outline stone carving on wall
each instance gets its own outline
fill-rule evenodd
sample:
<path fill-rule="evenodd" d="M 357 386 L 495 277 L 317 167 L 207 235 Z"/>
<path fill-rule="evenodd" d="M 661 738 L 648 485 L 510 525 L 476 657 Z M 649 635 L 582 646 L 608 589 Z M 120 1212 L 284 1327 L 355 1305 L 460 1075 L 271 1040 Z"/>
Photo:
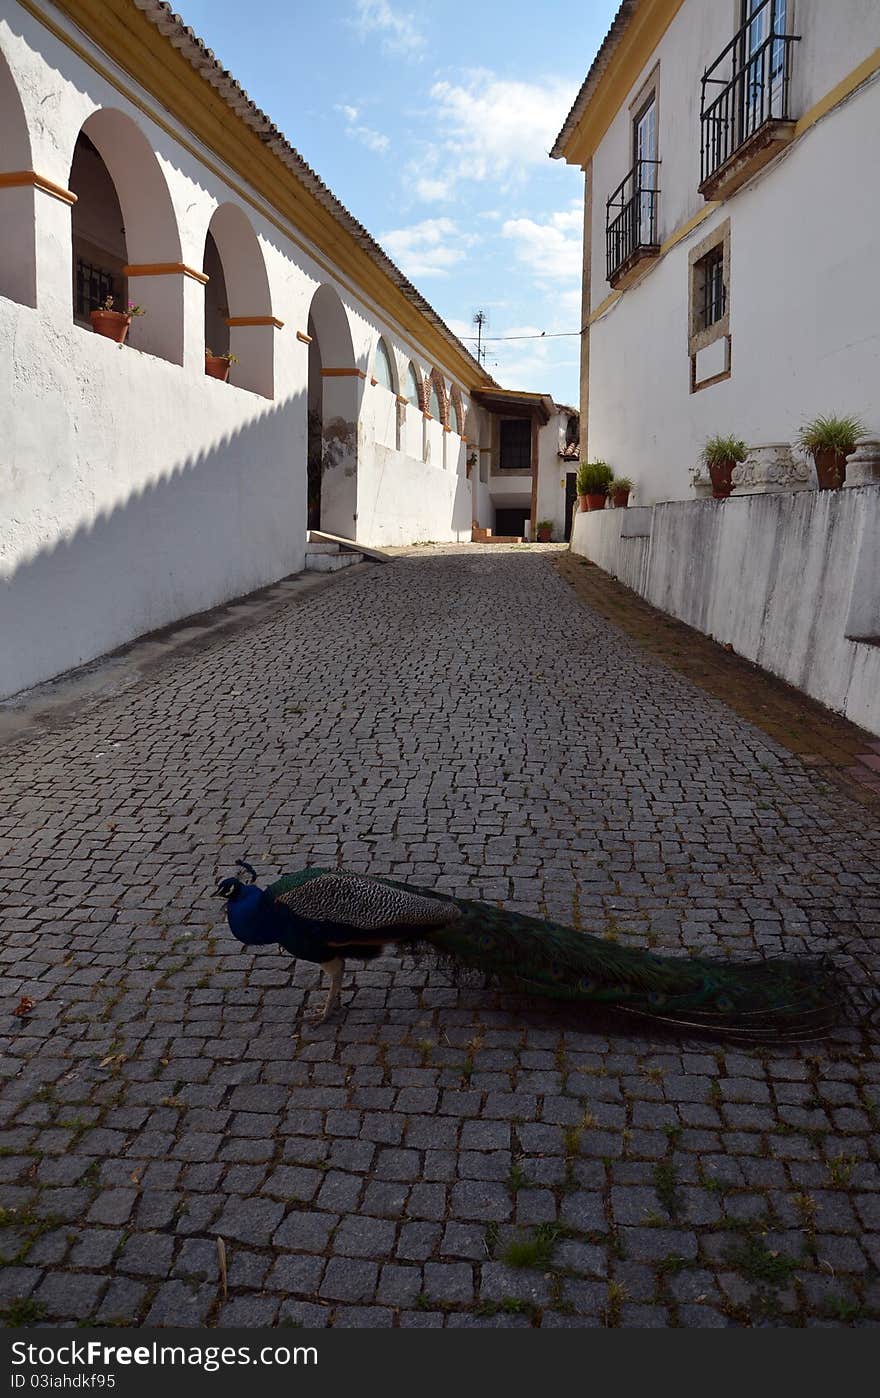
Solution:
<path fill-rule="evenodd" d="M 712 496 L 712 486 L 706 465 L 702 462 L 691 468 L 689 475 L 691 486 L 697 498 L 707 498 Z"/>
<path fill-rule="evenodd" d="M 880 485 L 880 439 L 863 439 L 858 444 L 855 452 L 847 460 L 846 478 L 843 487 L 856 487 L 866 485 Z"/>
<path fill-rule="evenodd" d="M 750 448 L 746 461 L 735 467 L 732 473 L 733 488 L 737 495 L 772 493 L 815 488 L 816 483 L 814 470 L 811 463 L 794 455 L 789 443 L 771 443 Z"/>

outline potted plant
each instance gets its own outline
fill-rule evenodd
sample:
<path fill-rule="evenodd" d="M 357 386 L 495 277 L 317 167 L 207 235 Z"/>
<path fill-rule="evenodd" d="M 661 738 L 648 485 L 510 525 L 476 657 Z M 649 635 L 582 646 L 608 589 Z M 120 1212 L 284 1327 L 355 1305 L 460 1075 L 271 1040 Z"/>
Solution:
<path fill-rule="evenodd" d="M 604 461 L 583 462 L 579 465 L 576 482 L 576 488 L 579 499 L 579 507 L 580 511 L 604 509 L 610 484 L 613 479 L 613 470 Z"/>
<path fill-rule="evenodd" d="M 205 352 L 205 374 L 223 381 L 228 381 L 231 364 L 239 362 L 237 356 L 228 352 L 216 356 L 207 346 Z"/>
<path fill-rule="evenodd" d="M 815 465 L 819 490 L 838 489 L 843 485 L 846 473 L 846 458 L 855 450 L 858 440 L 866 431 L 864 424 L 856 416 L 819 416 L 803 425 L 798 434 L 798 444 L 812 455 Z"/>
<path fill-rule="evenodd" d="M 538 542 L 550 542 L 552 539 L 553 523 L 551 520 L 542 520 L 537 522 L 536 527 L 536 537 Z"/>
<path fill-rule="evenodd" d="M 702 455 L 709 472 L 712 485 L 712 494 L 714 499 L 724 499 L 729 497 L 733 488 L 732 473 L 735 466 L 745 461 L 748 451 L 746 443 L 736 437 L 715 435 L 707 439 L 704 445 Z"/>
<path fill-rule="evenodd" d="M 108 295 L 100 308 L 91 312 L 89 316 L 93 331 L 120 344 L 125 341 L 132 318 L 146 314 L 145 309 L 138 304 L 129 302 L 126 311 L 117 311 L 113 309 L 115 299 L 112 295 Z"/>
<path fill-rule="evenodd" d="M 623 477 L 615 477 L 610 484 L 610 491 L 612 499 L 612 505 L 616 508 L 627 508 L 629 496 L 633 488 L 633 482 L 630 478 L 622 476 Z"/>

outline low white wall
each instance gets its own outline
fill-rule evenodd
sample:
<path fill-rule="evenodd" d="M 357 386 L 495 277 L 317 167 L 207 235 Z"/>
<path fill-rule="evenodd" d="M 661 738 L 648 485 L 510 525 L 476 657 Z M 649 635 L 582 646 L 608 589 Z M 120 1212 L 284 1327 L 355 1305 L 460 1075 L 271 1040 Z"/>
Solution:
<path fill-rule="evenodd" d="M 359 461 L 357 540 L 370 547 L 394 546 L 417 542 L 465 542 L 471 538 L 471 484 L 464 471 L 445 470 L 441 465 L 426 464 L 376 444 L 368 459 Z"/>
<path fill-rule="evenodd" d="M 303 567 L 305 547 L 305 388 L 273 402 L 93 334 L 71 323 L 48 323 L 39 313 L 0 298 L 0 343 L 15 346 L 15 356 L 0 356 L 0 493 L 4 517 L 0 540 L 0 696 L 9 695 L 86 661 L 152 629 L 254 589 Z"/>
<path fill-rule="evenodd" d="M 665 503 L 637 509 L 576 513 L 571 551 L 590 559 L 658 607 L 733 649 L 875 734 L 880 735 L 880 595 L 873 583 L 876 576 L 875 552 L 880 534 L 880 486 L 867 486 L 833 492 L 808 491 Z M 857 633 L 877 637 L 874 642 L 850 638 Z"/>

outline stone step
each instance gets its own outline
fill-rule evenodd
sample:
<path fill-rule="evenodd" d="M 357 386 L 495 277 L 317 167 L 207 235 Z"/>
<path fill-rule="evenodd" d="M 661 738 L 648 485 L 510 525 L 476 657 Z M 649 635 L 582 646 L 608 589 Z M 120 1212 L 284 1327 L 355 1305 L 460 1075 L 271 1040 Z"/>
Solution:
<path fill-rule="evenodd" d="M 330 542 L 316 541 L 309 538 L 307 541 L 307 554 L 318 554 L 339 555 L 340 551 L 340 546 L 336 543 Z"/>
<path fill-rule="evenodd" d="M 363 555 L 356 552 L 339 552 L 333 553 L 323 552 L 313 552 L 314 545 L 309 545 L 305 558 L 305 571 L 336 571 L 363 561 Z"/>

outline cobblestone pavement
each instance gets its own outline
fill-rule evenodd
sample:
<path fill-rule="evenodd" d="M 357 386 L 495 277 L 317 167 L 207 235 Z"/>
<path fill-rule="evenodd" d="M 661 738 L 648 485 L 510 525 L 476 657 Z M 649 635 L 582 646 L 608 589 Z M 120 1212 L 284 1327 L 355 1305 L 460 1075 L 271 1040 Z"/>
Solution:
<path fill-rule="evenodd" d="M 535 911 L 639 943 L 668 948 L 809 953 L 880 932 L 880 829 L 868 813 L 743 719 L 652 658 L 578 599 L 551 567 L 552 550 L 466 547 L 416 550 L 387 567 L 369 565 L 202 650 L 177 655 L 139 684 L 0 749 L 3 934 L 0 1299 L 7 1325 L 45 1320 L 263 1326 L 549 1327 L 876 1324 L 880 1307 L 879 1059 L 865 1028 L 843 1026 L 829 1042 L 792 1049 L 742 1048 L 631 1031 L 508 994 L 454 989 L 423 964 L 393 957 L 346 977 L 342 1018 L 294 1037 L 302 1007 L 318 1000 L 318 972 L 268 948 L 248 952 L 230 939 L 211 891 L 215 876 L 246 856 L 268 877 L 312 861 L 394 876 Z M 226 1241 L 228 1295 L 218 1281 L 218 1235 Z"/>

